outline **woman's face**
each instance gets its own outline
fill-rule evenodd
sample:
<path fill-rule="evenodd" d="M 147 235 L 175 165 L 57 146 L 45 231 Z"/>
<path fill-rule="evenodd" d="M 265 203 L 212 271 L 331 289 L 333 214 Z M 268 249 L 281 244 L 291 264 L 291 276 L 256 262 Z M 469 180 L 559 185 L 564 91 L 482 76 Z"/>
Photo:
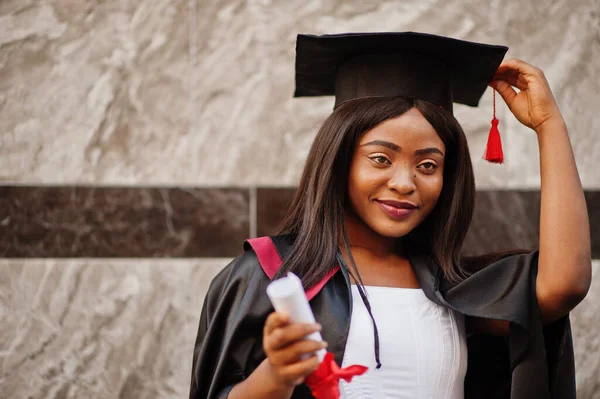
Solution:
<path fill-rule="evenodd" d="M 435 207 L 442 189 L 445 147 L 441 139 L 431 125 L 415 107 L 400 116 L 383 122 L 367 132 L 359 139 L 351 162 L 348 185 L 350 202 L 354 211 L 369 228 L 384 237 L 402 237 L 409 233 L 423 221 Z"/>

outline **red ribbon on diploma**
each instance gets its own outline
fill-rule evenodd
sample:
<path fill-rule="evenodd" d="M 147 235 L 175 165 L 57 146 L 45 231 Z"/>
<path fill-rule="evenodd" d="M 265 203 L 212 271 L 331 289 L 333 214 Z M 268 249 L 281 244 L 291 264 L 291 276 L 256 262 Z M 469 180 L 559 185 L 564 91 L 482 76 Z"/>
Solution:
<path fill-rule="evenodd" d="M 335 361 L 333 354 L 331 352 L 327 352 L 324 359 L 316 370 L 307 376 L 305 383 L 310 389 L 313 396 L 317 399 L 339 399 L 340 395 L 339 384 L 339 380 L 343 379 L 350 382 L 353 377 L 362 374 L 367 371 L 367 367 L 359 365 L 352 365 L 344 368 L 340 368 Z"/>

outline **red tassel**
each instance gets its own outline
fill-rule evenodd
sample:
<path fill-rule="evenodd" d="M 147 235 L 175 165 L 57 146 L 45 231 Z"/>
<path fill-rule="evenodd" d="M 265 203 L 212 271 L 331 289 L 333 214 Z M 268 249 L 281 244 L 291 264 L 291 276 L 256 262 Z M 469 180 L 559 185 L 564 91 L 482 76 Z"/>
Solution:
<path fill-rule="evenodd" d="M 496 91 L 494 89 L 493 110 L 493 118 L 491 122 L 492 126 L 489 133 L 488 140 L 484 157 L 488 162 L 502 164 L 504 160 L 504 158 L 499 130 L 498 129 L 498 120 L 496 117 L 495 95 Z"/>
<path fill-rule="evenodd" d="M 313 396 L 317 399 L 337 399 L 340 397 L 339 380 L 343 379 L 350 383 L 352 377 L 362 374 L 367 371 L 367 367 L 356 365 L 349 366 L 344 368 L 340 368 L 335 361 L 333 354 L 331 352 L 327 352 L 322 362 L 316 370 L 307 376 L 305 383 L 310 389 Z"/>

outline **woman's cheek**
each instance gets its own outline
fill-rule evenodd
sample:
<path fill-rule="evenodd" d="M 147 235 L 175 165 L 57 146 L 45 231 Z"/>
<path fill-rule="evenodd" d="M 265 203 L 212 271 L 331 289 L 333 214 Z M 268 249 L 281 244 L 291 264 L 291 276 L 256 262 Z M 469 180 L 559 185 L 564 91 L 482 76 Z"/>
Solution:
<path fill-rule="evenodd" d="M 428 187 L 424 187 L 422 194 L 426 199 L 426 207 L 430 212 L 434 208 L 438 201 L 442 191 L 442 183 L 441 179 L 437 179 L 429 183 Z"/>

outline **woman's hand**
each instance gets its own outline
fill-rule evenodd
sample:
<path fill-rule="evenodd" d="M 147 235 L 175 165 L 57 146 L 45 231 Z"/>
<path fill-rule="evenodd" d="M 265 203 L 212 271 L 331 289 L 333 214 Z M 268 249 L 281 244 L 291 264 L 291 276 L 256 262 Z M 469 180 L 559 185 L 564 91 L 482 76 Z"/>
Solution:
<path fill-rule="evenodd" d="M 555 122 L 564 123 L 562 116 L 553 96 L 546 78 L 541 70 L 523 61 L 516 59 L 506 59 L 499 67 L 490 86 L 497 90 L 508 106 L 511 111 L 520 122 L 539 133 L 544 126 L 554 124 Z M 521 91 L 517 93 L 513 86 Z"/>
<path fill-rule="evenodd" d="M 320 330 L 320 326 L 316 324 L 289 323 L 289 316 L 283 313 L 273 312 L 266 319 L 263 336 L 263 348 L 267 357 L 274 379 L 279 385 L 288 387 L 302 384 L 306 376 L 318 368 L 319 362 L 315 352 L 327 346 L 325 342 L 303 339 L 306 335 Z"/>

